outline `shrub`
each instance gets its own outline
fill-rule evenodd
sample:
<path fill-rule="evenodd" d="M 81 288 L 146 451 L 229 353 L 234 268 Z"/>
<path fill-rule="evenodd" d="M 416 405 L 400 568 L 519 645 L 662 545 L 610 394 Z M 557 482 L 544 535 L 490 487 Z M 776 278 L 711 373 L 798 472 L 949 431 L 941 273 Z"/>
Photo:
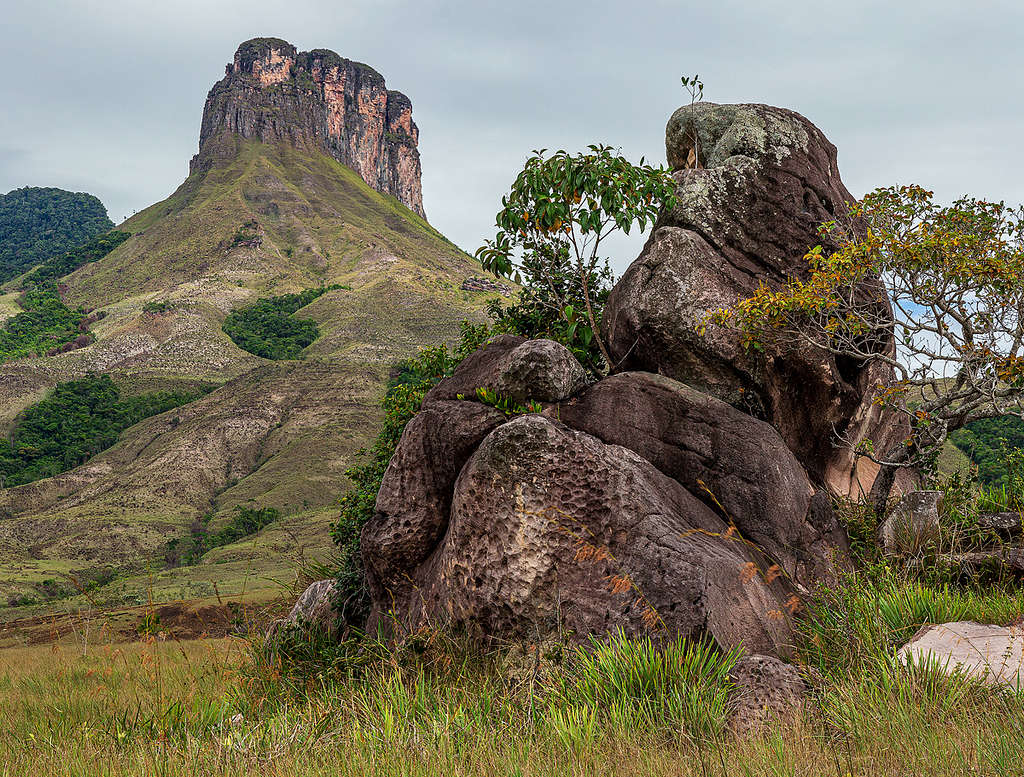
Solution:
<path fill-rule="evenodd" d="M 314 320 L 295 318 L 294 313 L 328 291 L 343 288 L 336 285 L 306 290 L 300 293 L 262 299 L 251 305 L 231 312 L 224 321 L 223 330 L 238 347 L 255 355 L 274 360 L 298 358 L 302 350 L 316 340 L 320 333 Z"/>
<path fill-rule="evenodd" d="M 279 519 L 280 515 L 278 509 L 269 507 L 257 508 L 239 505 L 235 507 L 235 514 L 226 525 L 216 531 L 210 531 L 209 526 L 213 516 L 207 515 L 194 519 L 190 527 L 188 535 L 182 539 L 174 538 L 168 542 L 164 555 L 166 563 L 170 566 L 189 565 L 198 563 L 204 554 L 217 547 L 228 545 L 252 535 Z"/>

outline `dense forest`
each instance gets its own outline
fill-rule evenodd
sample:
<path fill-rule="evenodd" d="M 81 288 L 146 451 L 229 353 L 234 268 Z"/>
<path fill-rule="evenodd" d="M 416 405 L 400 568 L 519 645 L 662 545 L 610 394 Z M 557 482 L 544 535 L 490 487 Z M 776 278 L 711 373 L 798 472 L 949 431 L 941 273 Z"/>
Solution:
<path fill-rule="evenodd" d="M 94 238 L 72 250 L 46 260 L 22 280 L 22 287 L 25 292 L 19 301 L 24 311 L 6 320 L 0 329 L 0 362 L 32 356 L 48 355 L 88 344 L 92 339 L 88 332 L 88 325 L 102 316 L 82 309 L 70 309 L 64 303 L 58 291 L 56 280 L 85 264 L 99 260 L 127 239 L 129 233 L 113 231 Z"/>
<path fill-rule="evenodd" d="M 1006 484 L 1008 475 L 1007 468 L 1007 452 L 1024 449 L 1024 422 L 1018 416 L 1004 416 L 996 418 L 979 420 L 951 433 L 950 440 L 978 467 L 978 480 L 983 484 L 989 486 L 998 486 Z"/>
<path fill-rule="evenodd" d="M 234 311 L 228 315 L 223 325 L 223 329 L 237 346 L 246 351 L 265 358 L 277 360 L 298 358 L 302 350 L 313 342 L 319 335 L 316 323 L 310 319 L 296 318 L 293 314 L 326 292 L 343 287 L 332 286 L 304 290 L 300 293 L 261 299 L 252 305 Z"/>
<path fill-rule="evenodd" d="M 16 276 L 33 266 L 84 242 L 95 235 L 106 232 L 113 227 L 104 206 L 95 196 L 85 193 L 76 193 L 54 188 L 23 187 L 0 196 L 0 282 Z"/>
<path fill-rule="evenodd" d="M 198 398 L 200 393 L 166 391 L 124 398 L 108 375 L 92 375 L 82 379 L 58 384 L 49 396 L 27 409 L 17 421 L 5 445 L 0 448 L 0 487 L 10 487 L 53 476 L 77 466 L 116 443 L 122 431 L 146 418 L 185 404 Z"/>

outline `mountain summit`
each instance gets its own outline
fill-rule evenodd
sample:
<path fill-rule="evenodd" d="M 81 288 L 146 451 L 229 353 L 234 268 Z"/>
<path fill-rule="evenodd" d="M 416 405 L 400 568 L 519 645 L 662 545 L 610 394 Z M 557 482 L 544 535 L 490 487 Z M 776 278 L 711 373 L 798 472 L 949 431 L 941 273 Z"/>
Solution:
<path fill-rule="evenodd" d="M 301 53 L 291 44 L 276 38 L 255 38 L 240 45 L 222 80 L 213 86 L 206 100 L 200 137 L 200 151 L 191 162 L 191 172 L 203 169 L 219 157 L 235 155 L 232 136 L 258 139 L 266 143 L 283 141 L 301 149 L 319 149 L 356 171 L 369 186 L 396 199 L 423 218 L 420 156 L 417 148 L 419 131 L 412 117 L 412 103 L 403 93 L 387 90 L 384 78 L 373 67 L 346 59 L 325 48 Z"/>
<path fill-rule="evenodd" d="M 130 235 L 105 256 L 56 279 L 63 304 L 91 311 L 81 348 L 0 363 L 0 434 L 9 433 L 23 412 L 63 383 L 97 373 L 108 376 L 125 397 L 157 391 L 208 391 L 202 398 L 124 429 L 116 445 L 55 476 L 0 490 L 0 596 L 35 596 L 33 584 L 71 571 L 80 576 L 111 563 L 126 573 L 154 564 L 162 570 L 159 598 L 193 581 L 198 595 L 237 591 L 248 572 L 275 573 L 294 555 L 323 555 L 331 548 L 326 528 L 336 515 L 332 505 L 349 484 L 345 474 L 376 433 L 384 387 L 397 365 L 423 347 L 455 340 L 462 320 L 481 320 L 493 294 L 474 282 L 482 268 L 423 219 L 417 134 L 408 98 L 385 88 L 383 78 L 372 69 L 323 50 L 302 53 L 278 38 L 244 42 L 205 102 L 199 149 L 188 177 L 170 196 L 135 215 L 117 228 Z M 240 507 L 276 509 L 281 519 L 260 531 L 257 556 L 251 546 L 218 548 L 190 567 L 164 569 L 163 550 L 208 519 L 212 531 L 230 522 Z M 311 331 L 314 338 L 277 359 L 246 348 L 224 330 L 227 317 L 268 309 L 280 295 L 291 295 L 294 318 L 307 322 L 264 323 L 251 337 L 276 336 L 282 326 Z M 22 279 L 12 279 L 0 291 L 13 307 L 23 293 Z"/>

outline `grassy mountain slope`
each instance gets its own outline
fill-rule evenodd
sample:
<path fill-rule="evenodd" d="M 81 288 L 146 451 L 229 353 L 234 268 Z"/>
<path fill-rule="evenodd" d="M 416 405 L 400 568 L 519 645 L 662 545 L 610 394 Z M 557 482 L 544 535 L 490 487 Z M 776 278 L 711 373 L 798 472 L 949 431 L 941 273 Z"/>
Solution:
<path fill-rule="evenodd" d="M 31 591 L 34 581 L 107 563 L 138 570 L 155 563 L 168 539 L 182 535 L 197 516 L 212 512 L 217 526 L 241 503 L 279 508 L 292 536 L 306 536 L 303 553 L 315 545 L 329 553 L 326 527 L 333 514 L 328 508 L 347 485 L 343 473 L 376 429 L 380 393 L 392 365 L 424 345 L 454 338 L 461 318 L 478 319 L 489 295 L 460 290 L 462 279 L 480 272 L 478 265 L 407 208 L 369 188 L 352 170 L 324 155 L 225 136 L 216 140 L 223 163 L 189 177 L 169 198 L 120 225 L 133 236 L 99 262 L 83 267 L 61 281 L 65 302 L 107 312 L 91 329 L 98 342 L 62 355 L 0 364 L 0 428 L 57 383 L 95 371 L 108 372 L 126 394 L 205 383 L 220 386 L 198 401 L 127 429 L 118 444 L 78 468 L 49 479 L 0 492 L 0 595 Z M 345 287 L 327 292 L 297 313 L 318 323 L 320 335 L 299 360 L 271 362 L 238 349 L 220 328 L 229 310 L 265 297 L 333 283 Z M 222 582 L 244 566 L 247 575 L 271 562 L 227 548 L 211 553 L 203 567 L 221 560 Z M 209 569 L 170 570 L 178 589 L 191 577 L 209 577 Z M 273 544 L 273 566 L 280 566 L 279 549 L 286 539 Z M 260 534 L 281 533 L 272 525 Z"/>

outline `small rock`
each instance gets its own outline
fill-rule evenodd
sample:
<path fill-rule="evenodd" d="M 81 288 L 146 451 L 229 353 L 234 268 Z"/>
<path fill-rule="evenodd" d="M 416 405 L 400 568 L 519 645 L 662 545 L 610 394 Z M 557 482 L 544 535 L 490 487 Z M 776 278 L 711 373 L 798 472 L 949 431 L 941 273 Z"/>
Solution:
<path fill-rule="evenodd" d="M 1002 512 L 980 513 L 978 517 L 978 525 L 983 529 L 987 529 L 1008 535 L 1017 535 L 1021 533 L 1022 529 L 1022 517 L 1020 512 L 1013 511 L 1011 512 Z"/>
<path fill-rule="evenodd" d="M 452 376 L 443 380 L 426 395 L 424 406 L 436 401 L 464 398 L 474 400 L 477 388 L 488 388 L 503 396 L 520 403 L 530 400 L 545 402 L 556 402 L 567 398 L 583 389 L 588 383 L 586 372 L 570 351 L 562 345 L 547 339 L 530 340 L 510 335 L 502 335 L 492 339 L 484 348 L 470 355 L 461 363 Z"/>
<path fill-rule="evenodd" d="M 730 673 L 730 678 L 736 686 L 730 701 L 729 725 L 731 729 L 740 734 L 756 733 L 762 731 L 774 720 L 789 722 L 796 720 L 800 713 L 807 688 L 806 683 L 797 667 L 770 656 L 762 655 L 749 655 L 741 658 Z"/>
<path fill-rule="evenodd" d="M 943 496 L 942 491 L 914 491 L 905 495 L 891 512 L 879 529 L 879 538 L 885 553 L 891 555 L 902 553 L 915 553 L 937 540 L 939 532 L 939 509 Z"/>
<path fill-rule="evenodd" d="M 268 631 L 268 637 L 272 637 L 285 628 L 295 628 L 305 631 L 321 630 L 326 633 L 334 632 L 337 625 L 338 613 L 334 605 L 335 579 L 324 579 L 312 583 L 299 598 L 287 617 L 273 622 Z"/>
<path fill-rule="evenodd" d="M 964 621 L 923 626 L 896 654 L 902 663 L 932 661 L 943 671 L 950 674 L 958 671 L 981 680 L 987 684 L 1020 688 L 1024 679 L 1024 629 L 1021 625 L 1001 626 Z"/>

